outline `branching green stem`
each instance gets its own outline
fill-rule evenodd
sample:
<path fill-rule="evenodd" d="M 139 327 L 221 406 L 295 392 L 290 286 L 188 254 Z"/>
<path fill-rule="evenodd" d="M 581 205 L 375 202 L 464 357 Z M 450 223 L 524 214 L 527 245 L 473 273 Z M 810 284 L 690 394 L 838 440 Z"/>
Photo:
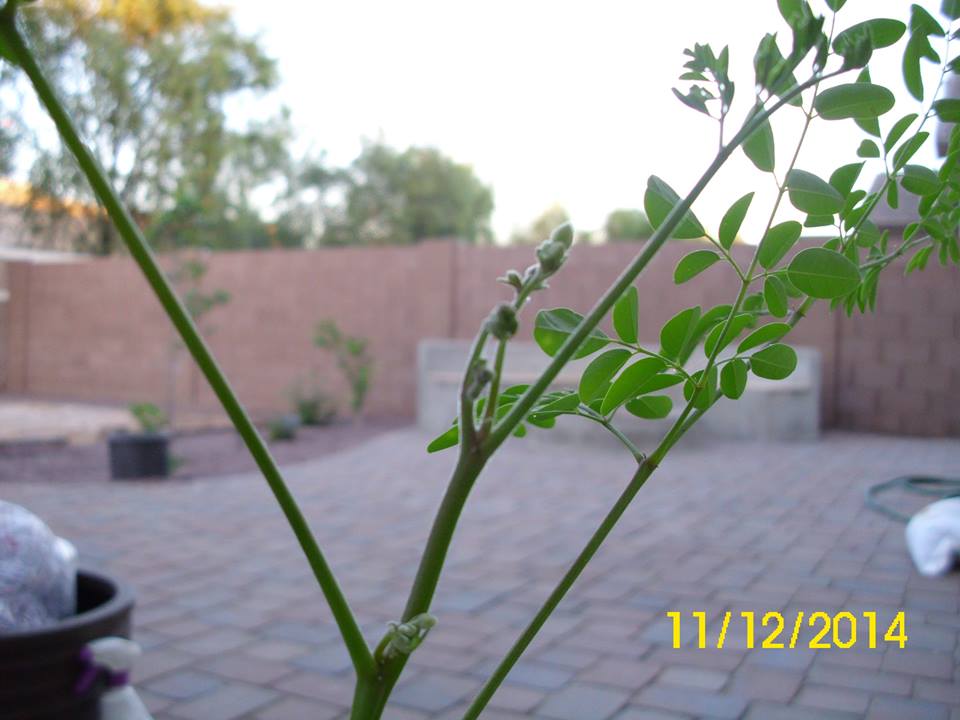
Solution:
<path fill-rule="evenodd" d="M 752 116 L 720 151 L 686 197 L 673 208 L 645 245 L 643 249 L 581 321 L 561 346 L 548 366 L 540 376 L 513 405 L 510 411 L 495 425 L 492 433 L 485 443 L 485 449 L 489 452 L 497 448 L 509 435 L 560 372 L 592 330 L 597 326 L 613 305 L 646 267 L 708 184 L 730 156 L 742 143 L 774 113 L 804 91 L 824 80 L 846 72 L 839 70 L 825 75 L 818 75 L 791 89 L 769 108 Z"/>
<path fill-rule="evenodd" d="M 611 420 L 600 415 L 591 410 L 588 406 L 581 404 L 577 413 L 581 417 L 588 419 L 602 426 L 613 435 L 630 451 L 632 456 L 639 462 L 642 462 L 645 457 L 644 453 L 621 431 L 614 425 Z"/>
<path fill-rule="evenodd" d="M 475 698 L 464 715 L 464 720 L 476 720 L 502 682 L 596 553 L 636 495 L 657 467 L 652 456 L 643 461 L 637 469 L 627 486 L 568 570 Z"/>
<path fill-rule="evenodd" d="M 495 358 L 493 372 L 493 377 L 485 408 L 485 415 L 481 431 L 484 436 L 488 433 L 494 419 L 497 406 L 499 392 L 501 384 L 501 379 L 507 343 L 507 339 L 500 339 L 498 343 Z"/>
<path fill-rule="evenodd" d="M 746 277 L 739 265 L 735 260 L 730 253 L 719 241 L 708 234 L 706 237 L 716 248 L 720 252 L 727 262 L 734 270 L 738 276 L 742 281 L 746 281 Z"/>
<path fill-rule="evenodd" d="M 556 376 L 581 343 L 643 269 L 732 151 L 775 111 L 808 88 L 816 86 L 824 79 L 837 75 L 838 71 L 827 75 L 815 77 L 794 88 L 769 109 L 755 115 L 720 152 L 687 197 L 672 210 L 644 249 L 582 321 L 557 352 L 548 368 L 517 402 L 511 411 L 496 427 L 494 433 L 488 441 L 488 447 L 494 450 L 512 429 L 511 418 L 518 422 Z M 651 455 L 643 459 L 628 485 L 563 577 L 468 708 L 463 720 L 475 720 L 539 631 L 590 561 L 639 491 L 667 453 L 718 398 L 713 397 L 707 407 L 698 410 L 693 407 L 703 387 L 698 387 L 679 416 Z M 704 378 L 714 362 L 737 309 L 741 306 L 749 285 L 748 279 L 758 259 L 755 252 L 750 270 L 743 275 L 737 300 L 728 316 L 725 327 L 703 373 Z M 794 157 L 795 161 L 806 132 L 806 126 Z M 778 205 L 785 189 L 784 184 L 778 197 Z"/>
<path fill-rule="evenodd" d="M 473 383 L 474 371 L 482 355 L 490 331 L 484 326 L 478 333 L 474 340 L 463 375 L 459 394 L 458 409 L 458 414 L 460 430 L 460 445 L 461 449 L 475 450 L 478 446 L 474 416 L 474 400 L 470 393 L 470 387 Z"/>
<path fill-rule="evenodd" d="M 33 86 L 40 100 L 54 122 L 64 143 L 74 155 L 80 167 L 171 321 L 233 423 L 273 493 L 304 553 L 331 610 L 358 675 L 371 675 L 376 671 L 373 657 L 350 608 L 296 501 L 285 482 L 265 443 L 240 402 L 186 310 L 159 267 L 139 228 L 111 186 L 103 169 L 81 139 L 75 126 L 17 28 L 14 14 L 11 10 L 0 16 L 0 34 Z"/>

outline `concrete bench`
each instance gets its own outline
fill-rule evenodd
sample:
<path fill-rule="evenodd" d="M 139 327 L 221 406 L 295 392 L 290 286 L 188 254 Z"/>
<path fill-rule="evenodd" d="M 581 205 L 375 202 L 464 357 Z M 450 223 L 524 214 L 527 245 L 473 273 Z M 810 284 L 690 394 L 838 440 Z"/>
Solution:
<path fill-rule="evenodd" d="M 819 433 L 820 355 L 815 348 L 801 347 L 798 351 L 798 367 L 790 377 L 781 381 L 769 381 L 750 375 L 744 395 L 736 402 L 725 399 L 720 400 L 689 433 L 690 438 L 756 441 L 814 440 Z M 419 426 L 431 433 L 438 433 L 447 428 L 455 415 L 459 383 L 470 345 L 468 340 L 428 339 L 420 342 L 418 352 L 417 412 Z M 550 359 L 532 342 L 510 342 L 504 368 L 504 386 L 534 382 Z M 652 439 L 662 435 L 682 408 L 682 385 L 658 392 L 674 397 L 674 410 L 670 417 L 658 421 L 642 420 L 624 411 L 617 413 L 617 426 L 630 437 L 646 444 Z M 561 440 L 616 441 L 603 428 L 583 418 L 560 417 L 555 428 L 549 431 L 531 430 L 532 435 Z M 553 384 L 553 388 L 576 388 L 582 372 L 591 358 L 570 362 Z M 705 359 L 701 350 L 692 357 L 688 367 L 695 369 L 703 366 Z"/>

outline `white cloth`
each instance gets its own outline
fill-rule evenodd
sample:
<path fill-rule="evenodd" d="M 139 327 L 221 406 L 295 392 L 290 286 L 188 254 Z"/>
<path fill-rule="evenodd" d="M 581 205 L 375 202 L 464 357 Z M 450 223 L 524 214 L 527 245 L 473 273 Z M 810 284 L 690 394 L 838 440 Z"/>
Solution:
<path fill-rule="evenodd" d="M 135 642 L 119 637 L 106 637 L 89 643 L 88 647 L 92 653 L 94 665 L 114 673 L 123 673 L 125 677 L 129 675 L 135 661 L 141 655 L 141 649 Z M 153 720 L 132 686 L 125 684 L 108 688 L 100 698 L 100 720 Z"/>
<path fill-rule="evenodd" d="M 926 576 L 934 576 L 946 574 L 952 568 L 956 557 L 960 552 L 960 497 L 940 500 L 930 504 L 914 515 L 908 523 L 905 532 L 906 541 L 912 558 L 919 572 Z"/>

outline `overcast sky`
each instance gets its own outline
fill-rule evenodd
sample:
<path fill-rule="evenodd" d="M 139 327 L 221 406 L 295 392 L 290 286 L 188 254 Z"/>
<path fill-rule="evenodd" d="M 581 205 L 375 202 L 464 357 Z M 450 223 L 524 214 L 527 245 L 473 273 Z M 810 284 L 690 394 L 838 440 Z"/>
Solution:
<path fill-rule="evenodd" d="M 642 2 L 638 0 L 453 2 L 443 0 L 320 2 L 229 0 L 242 30 L 261 33 L 269 52 L 278 59 L 282 82 L 279 98 L 290 107 L 302 150 L 326 151 L 333 162 L 346 163 L 357 154 L 362 138 L 382 138 L 392 146 L 432 145 L 473 168 L 495 192 L 494 230 L 503 238 L 555 202 L 567 208 L 578 228 L 597 229 L 613 207 L 640 207 L 648 174 L 659 174 L 682 194 L 691 186 L 716 150 L 716 122 L 682 106 L 671 94 L 684 61 L 682 50 L 696 42 L 732 46 L 731 73 L 738 86 L 739 114 L 748 109 L 753 83 L 752 55 L 763 32 L 778 30 L 788 51 L 789 33 L 772 0 Z M 694 207 L 707 227 L 715 227 L 727 206 L 748 189 L 759 191 L 747 231 L 761 223 L 760 199 L 773 198 L 773 182 L 737 153 L 713 190 Z M 816 123 L 797 166 L 826 175 L 840 164 L 856 160 L 854 152 L 861 133 L 851 121 Z M 837 18 L 842 28 L 871 14 L 907 20 L 910 4 L 903 0 L 850 0 Z M 900 47 L 881 51 L 873 61 L 874 77 L 907 101 L 899 68 Z M 787 164 L 800 128 L 800 111 L 787 109 L 775 123 L 779 168 Z M 823 0 L 811 0 L 816 11 L 827 12 Z"/>

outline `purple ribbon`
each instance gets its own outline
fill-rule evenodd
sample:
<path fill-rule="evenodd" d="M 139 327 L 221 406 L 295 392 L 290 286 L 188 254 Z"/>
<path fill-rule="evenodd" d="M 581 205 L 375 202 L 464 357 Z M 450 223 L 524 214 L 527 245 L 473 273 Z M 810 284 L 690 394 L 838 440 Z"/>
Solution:
<path fill-rule="evenodd" d="M 129 673 L 125 671 L 114 672 L 107 666 L 99 665 L 95 662 L 93 653 L 89 646 L 85 646 L 80 652 L 78 657 L 83 669 L 74 688 L 74 694 L 81 695 L 87 693 L 101 674 L 105 676 L 107 687 L 112 688 L 121 687 L 129 683 Z"/>

